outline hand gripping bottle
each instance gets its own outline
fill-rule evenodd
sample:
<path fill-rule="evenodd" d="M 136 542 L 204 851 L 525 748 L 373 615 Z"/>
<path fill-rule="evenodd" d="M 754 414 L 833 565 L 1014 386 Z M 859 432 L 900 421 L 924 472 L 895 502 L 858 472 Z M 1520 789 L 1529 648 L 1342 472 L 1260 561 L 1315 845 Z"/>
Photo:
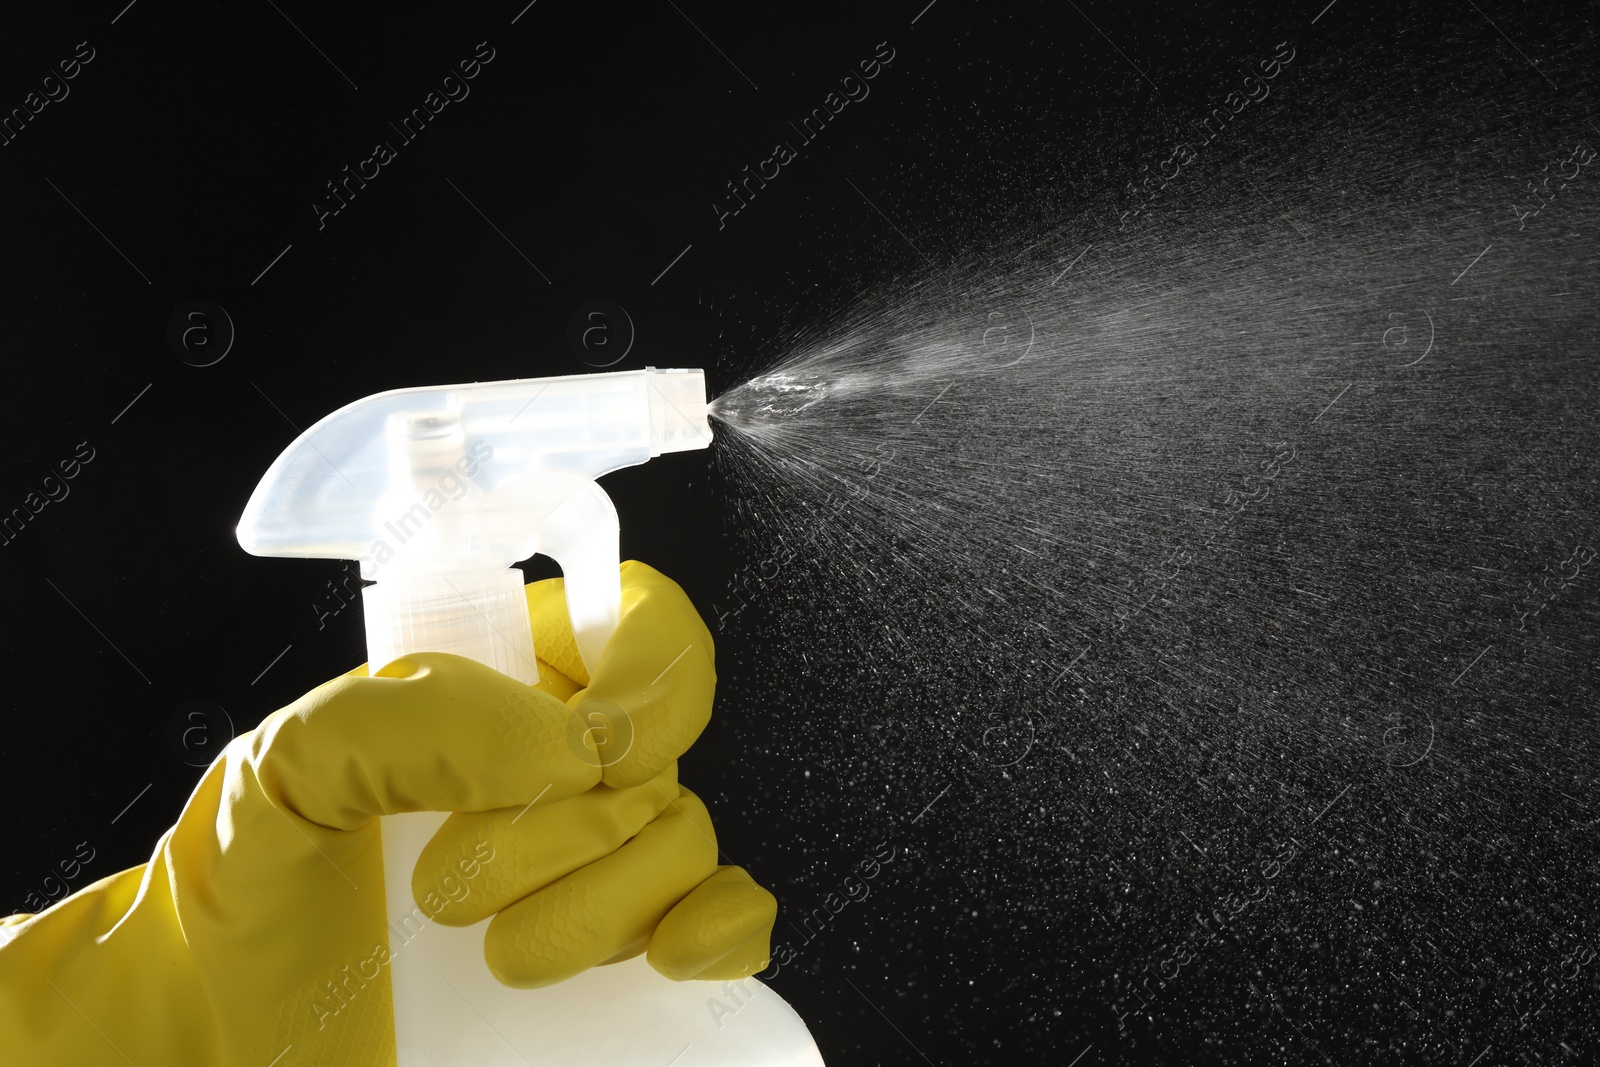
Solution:
<path fill-rule="evenodd" d="M 368 663 L 379 666 L 409 652 L 432 651 L 464 655 L 530 684 L 538 677 L 521 571 L 512 565 L 538 552 L 554 558 L 562 568 L 571 623 L 584 663 L 592 670 L 616 624 L 620 605 L 618 516 L 596 477 L 667 452 L 706 448 L 712 441 L 702 370 L 646 370 L 441 386 L 381 392 L 340 408 L 304 432 L 275 461 L 251 496 L 236 533 L 246 551 L 265 556 L 359 559 L 362 578 Z M 643 955 L 537 990 L 511 989 L 495 980 L 482 957 L 485 922 L 462 929 L 433 924 L 411 899 L 411 873 L 421 850 L 449 813 L 423 812 L 384 817 L 382 827 L 398 1067 L 527 1067 L 529 1063 L 643 1067 L 810 1067 L 823 1063 L 804 1024 L 786 1002 L 754 978 L 735 983 L 673 982 L 652 970 Z"/>

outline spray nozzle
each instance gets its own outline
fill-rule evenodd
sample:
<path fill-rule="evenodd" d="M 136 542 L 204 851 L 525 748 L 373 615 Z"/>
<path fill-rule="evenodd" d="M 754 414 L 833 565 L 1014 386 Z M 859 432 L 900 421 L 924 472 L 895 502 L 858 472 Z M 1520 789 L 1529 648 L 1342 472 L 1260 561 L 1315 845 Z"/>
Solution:
<path fill-rule="evenodd" d="M 377 583 L 364 589 L 369 661 L 377 666 L 410 651 L 447 651 L 469 656 L 528 682 L 537 677 L 517 561 L 539 552 L 556 559 L 563 569 L 572 624 L 585 662 L 592 670 L 616 620 L 619 601 L 617 512 L 595 478 L 666 452 L 703 448 L 711 443 L 702 370 L 646 370 L 393 390 L 366 397 L 331 413 L 299 436 L 275 461 L 251 496 L 236 532 L 242 548 L 256 555 L 360 560 L 362 577 Z"/>

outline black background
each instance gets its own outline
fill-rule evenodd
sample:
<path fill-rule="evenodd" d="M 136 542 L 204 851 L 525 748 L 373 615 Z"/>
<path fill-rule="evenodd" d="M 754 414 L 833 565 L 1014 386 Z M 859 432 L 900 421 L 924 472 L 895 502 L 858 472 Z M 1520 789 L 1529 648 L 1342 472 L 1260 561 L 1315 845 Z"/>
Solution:
<path fill-rule="evenodd" d="M 1439 4 L 1394 11 L 1383 5 L 985 4 L 946 0 L 895 5 L 454 4 L 429 7 L 186 6 L 142 1 L 12 14 L 0 43 L 0 109 L 15 106 L 83 40 L 95 49 L 63 100 L 47 105 L 0 154 L 8 411 L 0 507 L 18 506 L 83 441 L 95 450 L 64 500 L 51 503 L 0 550 L 8 603 L 5 906 L 19 910 L 81 841 L 97 853 L 81 882 L 143 862 L 201 773 L 169 745 L 168 723 L 192 699 L 223 707 L 237 732 L 364 657 L 358 607 L 318 619 L 341 563 L 256 559 L 239 550 L 232 530 L 257 479 L 297 432 L 344 403 L 387 388 L 584 372 L 567 329 L 577 306 L 598 298 L 625 307 L 638 336 L 617 368 L 703 366 L 715 394 L 782 353 L 786 338 L 839 314 L 864 290 L 1015 237 L 1019 217 L 1064 201 L 1108 202 L 1168 137 L 1162 121 L 1232 86 L 1239 68 L 1289 39 L 1305 52 L 1296 75 L 1355 97 L 1401 83 L 1412 60 L 1458 65 L 1467 97 L 1510 83 L 1582 107 L 1595 58 L 1592 6 Z M 789 917 L 815 907 L 880 840 L 900 850 L 874 897 L 850 908 L 773 983 L 809 1023 L 828 1062 L 1240 1062 L 1466 1062 L 1510 1039 L 1540 1062 L 1594 1062 L 1592 1026 L 1519 1032 L 1525 991 L 1568 950 L 1522 967 L 1493 952 L 1441 1002 L 1406 990 L 1452 983 L 1441 965 L 1367 964 L 1324 945 L 1357 936 L 1294 914 L 1256 947 L 1211 965 L 1190 994 L 1130 1039 L 1111 1010 L 1127 960 L 1105 946 L 1142 935 L 1131 915 L 1161 902 L 1100 864 L 1045 868 L 1004 841 L 1024 832 L 1010 816 L 961 836 L 995 836 L 995 851 L 954 862 L 947 840 L 993 774 L 896 774 L 889 789 L 871 757 L 842 759 L 825 726 L 846 714 L 871 719 L 845 660 L 831 660 L 833 679 L 779 702 L 761 673 L 778 637 L 754 613 L 716 631 L 723 672 L 719 717 L 685 763 L 684 778 L 711 803 L 726 854 L 776 890 Z M 746 565 L 713 456 L 690 452 L 607 477 L 622 517 L 623 551 L 675 577 L 710 618 Z M 883 42 L 896 56 L 870 88 L 741 212 L 718 223 L 729 183 Z M 379 176 L 320 226 L 312 204 L 454 68 L 482 42 L 495 58 Z M 1593 946 L 1594 826 L 1577 815 L 1541 854 L 1579 937 Z M 167 342 L 173 309 L 194 299 L 225 307 L 238 334 L 220 363 L 192 367 Z M 1360 145 L 1362 127 L 1330 115 L 1312 143 L 1264 118 L 1242 133 L 1239 150 L 1313 162 Z M 1581 667 L 1529 703 L 1579 709 L 1594 695 L 1593 595 L 1563 605 Z M 1072 877 L 1097 881 L 1073 913 L 1040 924 L 1028 911 L 1029 886 Z M 1545 476 L 1576 493 L 1571 523 L 1592 530 L 1593 454 L 1569 451 Z M 1520 823 L 1486 853 L 1447 848 L 1456 870 L 1517 870 Z M 1580 428 L 1594 416 L 1593 327 L 1579 384 L 1566 384 Z M 1592 969 L 1551 1011 L 1578 1020 L 1594 994 Z M 1475 910 L 1457 940 L 1490 937 L 1492 910 Z M 1117 844 L 1086 822 L 1078 848 L 1110 855 Z M 1538 125 L 1542 111 L 1507 99 L 1506 122 Z M 1569 754 L 1593 753 L 1592 730 L 1574 720 Z M 1362 807 L 1363 826 L 1394 815 L 1391 799 Z M 1376 594 L 1362 610 L 1401 610 Z"/>

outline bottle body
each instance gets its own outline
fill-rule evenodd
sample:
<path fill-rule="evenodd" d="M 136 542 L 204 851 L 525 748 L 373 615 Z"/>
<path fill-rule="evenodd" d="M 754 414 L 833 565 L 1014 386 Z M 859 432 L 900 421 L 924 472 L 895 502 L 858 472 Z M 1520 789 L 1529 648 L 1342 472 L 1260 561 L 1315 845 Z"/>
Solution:
<path fill-rule="evenodd" d="M 546 1063 L 616 1067 L 819 1067 L 823 1062 L 804 1023 L 787 1003 L 755 978 L 735 983 L 673 982 L 654 971 L 643 956 L 590 970 L 546 989 L 517 990 L 498 983 L 483 960 L 482 945 L 488 920 L 467 928 L 447 927 L 430 922 L 411 898 L 411 874 L 417 855 L 448 815 L 426 812 L 384 817 L 382 825 L 398 1067 L 520 1067 Z"/>
<path fill-rule="evenodd" d="M 487 920 L 466 928 L 435 924 L 412 894 L 412 872 L 422 851 L 449 813 L 417 812 L 383 817 L 381 828 L 398 1067 L 526 1067 L 530 1063 L 581 1064 L 610 1067 L 818 1067 L 823 1063 L 804 1023 L 785 1001 L 754 977 L 737 983 L 674 982 L 652 970 L 644 956 L 594 969 L 542 990 L 518 990 L 500 984 L 482 957 Z M 509 569 L 426 576 L 388 576 L 363 590 L 370 663 L 382 664 L 410 651 L 445 651 L 475 659 L 530 684 L 538 678 L 521 570 Z M 594 590 L 593 599 L 615 598 L 607 611 L 575 606 L 573 617 L 581 647 L 602 648 L 617 615 L 614 511 L 611 527 L 592 531 L 584 547 L 598 559 L 609 550 L 608 582 L 574 573 L 567 581 L 576 590 Z"/>

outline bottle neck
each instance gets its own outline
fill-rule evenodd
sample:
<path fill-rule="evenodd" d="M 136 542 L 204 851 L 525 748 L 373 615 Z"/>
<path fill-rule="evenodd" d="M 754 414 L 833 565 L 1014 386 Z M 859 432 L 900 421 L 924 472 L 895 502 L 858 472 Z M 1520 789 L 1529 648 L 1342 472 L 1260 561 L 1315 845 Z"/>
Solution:
<path fill-rule="evenodd" d="M 522 573 L 515 567 L 496 567 L 433 574 L 379 573 L 377 583 L 363 588 L 363 594 L 369 673 L 403 655 L 419 652 L 446 652 L 470 658 L 530 685 L 539 679 Z"/>

